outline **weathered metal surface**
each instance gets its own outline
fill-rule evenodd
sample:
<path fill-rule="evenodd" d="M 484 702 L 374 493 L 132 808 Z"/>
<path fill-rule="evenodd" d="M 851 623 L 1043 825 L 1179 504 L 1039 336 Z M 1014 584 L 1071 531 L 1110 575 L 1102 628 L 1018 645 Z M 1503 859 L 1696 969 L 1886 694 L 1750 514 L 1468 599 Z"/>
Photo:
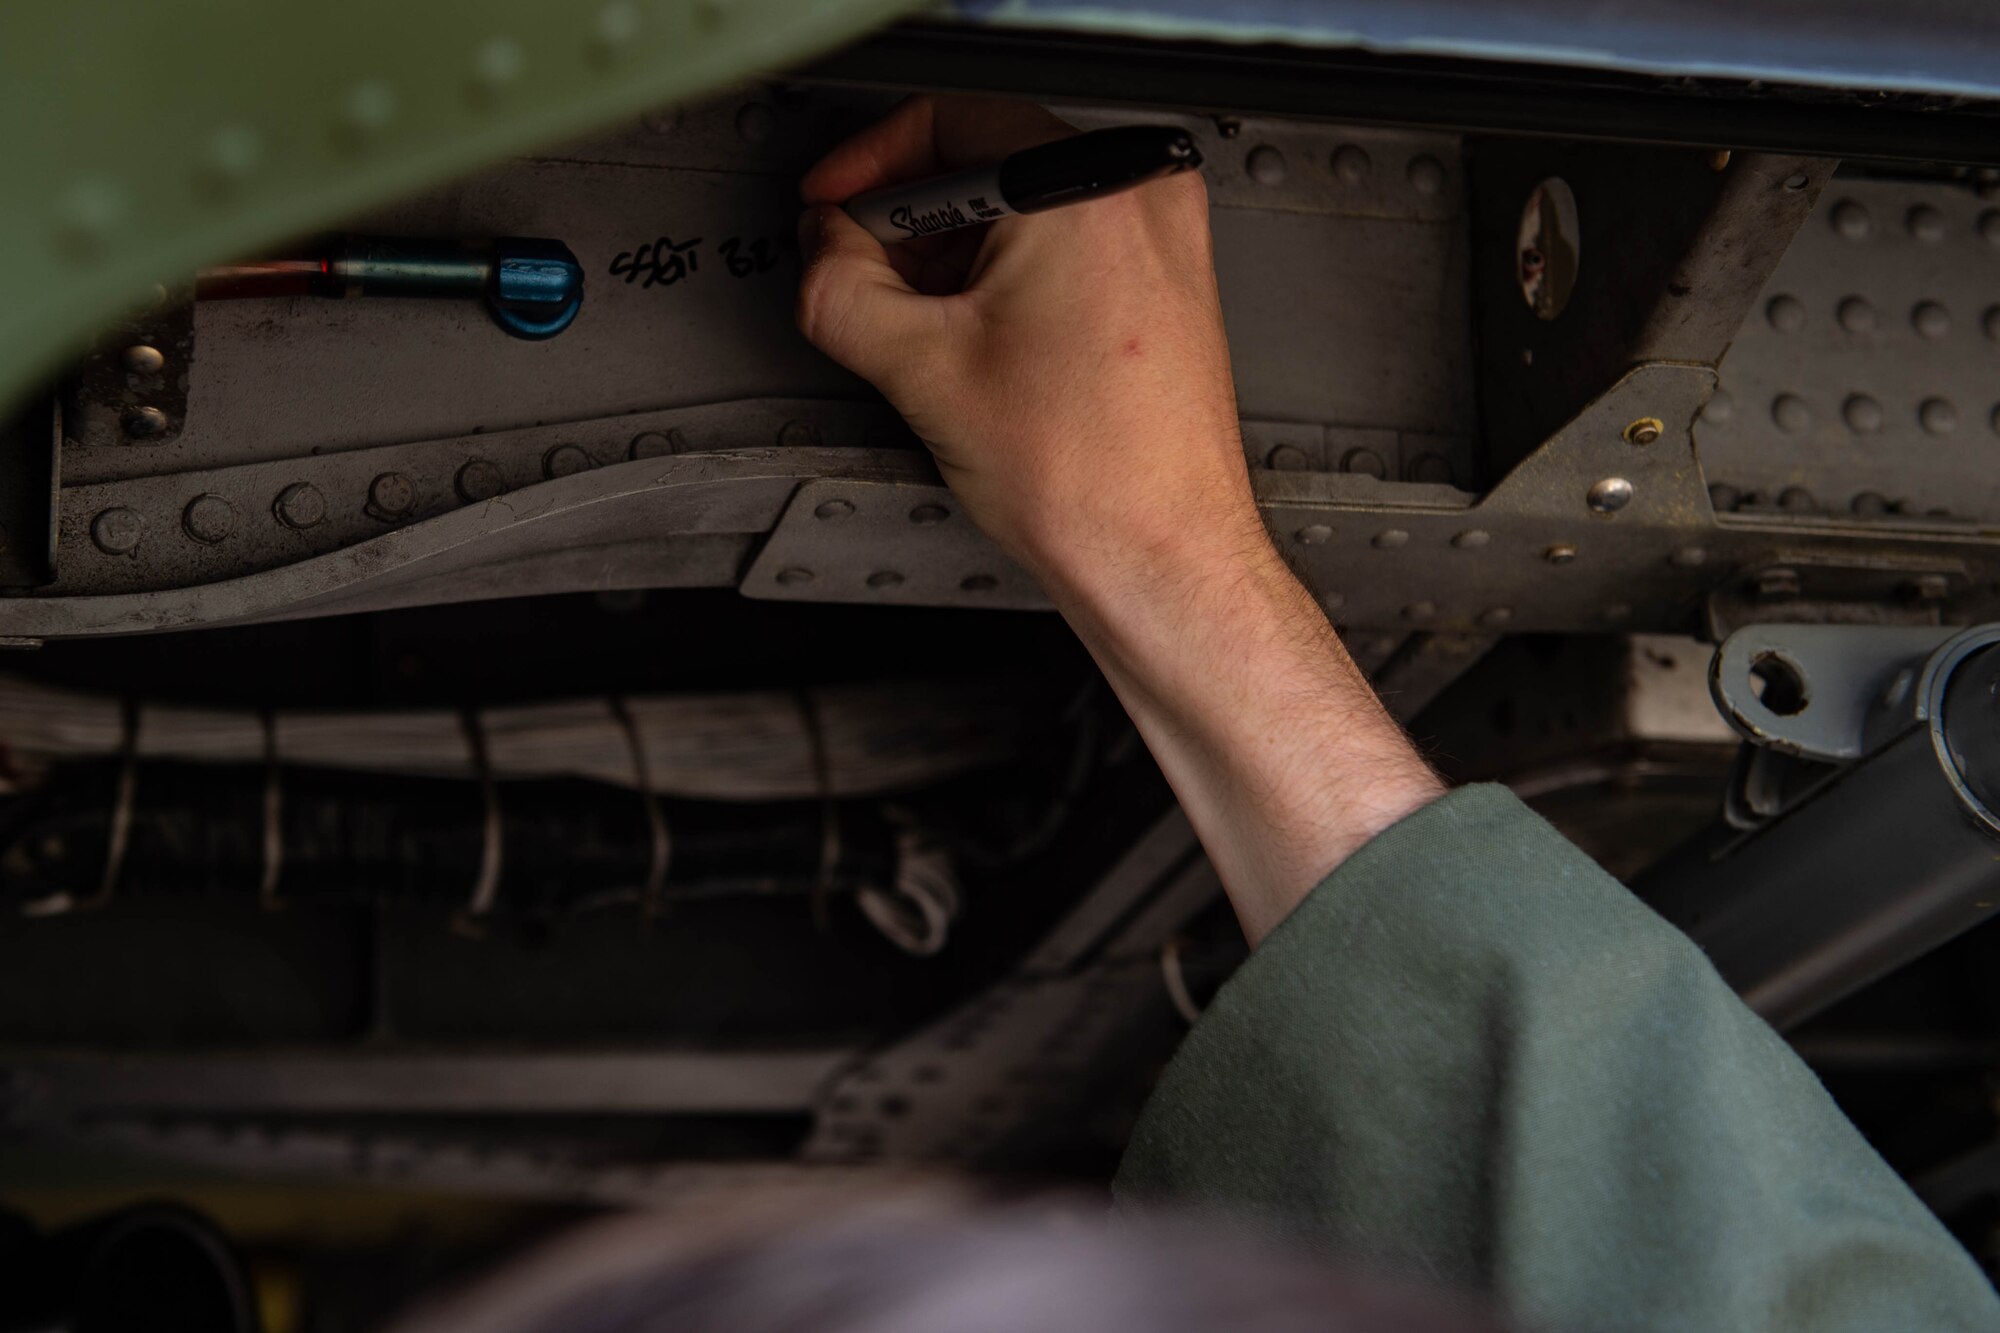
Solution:
<path fill-rule="evenodd" d="M 1756 300 L 1720 369 L 1720 385 L 1696 428 L 1701 454 L 1726 508 L 1838 513 L 1891 524 L 1910 515 L 1941 513 L 1989 524 L 2000 519 L 2000 344 L 2000 202 L 1970 187 L 1933 182 L 1836 178 Z"/>
<path fill-rule="evenodd" d="M 1842 762 L 1859 759 L 1870 747 L 1879 713 L 1888 712 L 1909 719 L 1918 675 L 1928 655 L 1953 635 L 1953 630 L 1931 627 L 1789 624 L 1750 625 L 1731 634 L 1716 651 L 1709 672 L 1716 708 L 1744 738 L 1754 744 L 1812 760 Z M 1787 697 L 1778 708 L 1768 681 L 1775 675 Z"/>

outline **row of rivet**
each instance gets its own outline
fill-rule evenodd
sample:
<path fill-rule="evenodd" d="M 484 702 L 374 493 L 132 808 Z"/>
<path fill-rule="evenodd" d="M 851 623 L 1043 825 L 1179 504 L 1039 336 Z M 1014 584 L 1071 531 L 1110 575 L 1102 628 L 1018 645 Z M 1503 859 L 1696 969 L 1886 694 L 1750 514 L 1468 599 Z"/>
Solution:
<path fill-rule="evenodd" d="M 106 177 L 91 177 L 76 182 L 57 199 L 54 236 L 59 250 L 73 258 L 86 259 L 102 253 L 135 211 L 129 189 Z M 265 137 L 251 125 L 231 124 L 219 127 L 209 137 L 194 165 L 193 179 L 198 191 L 218 202 L 227 201 L 262 168 L 267 156 Z M 367 148 L 389 130 L 401 109 L 396 89 L 376 78 L 355 82 L 340 99 L 334 115 L 332 141 L 349 153 Z M 503 35 L 482 41 L 471 53 L 466 87 L 468 103 L 477 111 L 488 110 L 525 71 L 528 56 L 518 41 Z M 616 60 L 637 39 L 643 26 L 640 8 L 629 0 L 614 0 L 598 9 L 590 24 L 582 55 L 600 65 Z M 690 10 L 697 27 L 711 30 L 725 17 L 721 0 L 695 0 Z"/>
<path fill-rule="evenodd" d="M 927 502 L 913 506 L 908 512 L 908 520 L 916 526 L 934 526 L 950 519 L 952 511 L 943 504 Z M 814 507 L 814 516 L 821 521 L 839 521 L 856 513 L 854 502 L 843 498 L 831 498 Z M 906 582 L 906 575 L 890 568 L 871 572 L 863 581 L 872 590 L 885 591 L 899 587 Z M 804 566 L 788 566 L 776 572 L 773 579 L 782 586 L 804 586 L 816 580 L 816 572 Z M 992 592 L 1000 588 L 999 578 L 989 574 L 974 574 L 961 579 L 958 586 L 961 591 L 976 594 Z"/>
<path fill-rule="evenodd" d="M 1842 330 L 1854 336 L 1875 333 L 1881 325 L 1875 305 L 1861 295 L 1850 295 L 1841 299 L 1833 309 L 1833 318 Z M 1953 326 L 1952 315 L 1946 303 L 1926 298 L 1912 305 L 1908 317 L 1911 328 L 1928 341 L 1938 341 L 1948 336 Z M 1779 333 L 1791 334 L 1803 331 L 1810 320 L 1805 303 L 1792 294 L 1782 293 L 1772 297 L 1765 305 L 1766 321 Z M 1981 317 L 1981 326 L 1987 339 L 2000 342 L 2000 304 L 1986 307 Z"/>
<path fill-rule="evenodd" d="M 1866 435 L 1881 431 L 1888 422 L 1888 413 L 1881 401 L 1868 393 L 1848 394 L 1840 404 L 1840 419 L 1851 433 Z M 1942 436 L 1954 433 L 1962 421 L 1959 407 L 1949 398 L 1929 395 L 1915 403 L 1910 417 L 1929 435 Z M 1802 434 L 1811 428 L 1816 418 L 1813 408 L 1801 394 L 1783 391 L 1772 398 L 1769 407 L 1770 421 L 1786 434 Z M 1719 389 L 1702 411 L 1702 420 L 1714 426 L 1727 425 L 1734 413 L 1734 399 Z M 1988 424 L 1995 434 L 2000 434 L 2000 402 L 1988 411 Z"/>
<path fill-rule="evenodd" d="M 1829 213 L 1831 227 L 1847 240 L 1858 242 L 1869 239 L 1876 231 L 1873 217 L 1865 205 L 1854 199 L 1841 199 Z M 1909 207 L 1903 218 L 1904 228 L 1913 239 L 1929 244 L 1939 243 L 1946 239 L 1949 229 L 1946 217 L 1936 208 L 1925 203 Z M 1977 232 L 1990 243 L 2000 246 L 2000 210 L 1989 209 L 1981 213 L 1976 224 Z"/>
<path fill-rule="evenodd" d="M 1327 160 L 1334 178 L 1345 185 L 1360 186 L 1374 174 L 1374 163 L 1368 151 L 1359 144 L 1347 143 L 1336 148 Z M 1250 150 L 1245 159 L 1245 174 L 1260 184 L 1273 187 L 1284 183 L 1289 174 L 1288 161 L 1283 151 L 1274 145 L 1262 144 Z M 1427 154 L 1420 154 L 1410 159 L 1404 174 L 1410 187 L 1420 194 L 1430 196 L 1439 194 L 1447 180 L 1447 171 L 1440 159 Z M 1222 131 L 1225 138 L 1235 137 L 1225 121 Z"/>

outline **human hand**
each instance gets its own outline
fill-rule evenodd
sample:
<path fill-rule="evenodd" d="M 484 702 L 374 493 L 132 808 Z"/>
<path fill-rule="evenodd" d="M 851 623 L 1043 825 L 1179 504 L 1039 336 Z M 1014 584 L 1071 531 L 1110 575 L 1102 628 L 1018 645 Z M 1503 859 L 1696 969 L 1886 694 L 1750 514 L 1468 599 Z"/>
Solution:
<path fill-rule="evenodd" d="M 823 352 L 876 385 L 933 451 L 945 478 L 974 522 L 1040 579 L 1053 596 L 1105 597 L 1164 562 L 1188 566 L 1268 546 L 1251 496 L 1213 267 L 1205 191 L 1198 173 L 1184 173 L 1104 198 L 886 248 L 835 205 L 867 191 L 985 163 L 1075 131 L 1032 103 L 917 96 L 834 150 L 804 177 L 801 240 L 807 264 L 797 303 L 800 328 Z"/>

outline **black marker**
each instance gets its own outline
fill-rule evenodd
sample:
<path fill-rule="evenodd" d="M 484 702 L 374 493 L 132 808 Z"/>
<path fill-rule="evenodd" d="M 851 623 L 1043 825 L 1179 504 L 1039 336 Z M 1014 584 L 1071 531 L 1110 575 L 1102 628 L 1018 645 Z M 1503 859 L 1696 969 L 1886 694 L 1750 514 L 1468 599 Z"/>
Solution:
<path fill-rule="evenodd" d="M 881 241 L 891 243 L 1100 197 L 1200 166 L 1200 155 L 1190 133 L 1173 126 L 1127 126 L 1088 132 L 1017 152 L 996 164 L 864 194 L 847 202 L 844 209 Z"/>

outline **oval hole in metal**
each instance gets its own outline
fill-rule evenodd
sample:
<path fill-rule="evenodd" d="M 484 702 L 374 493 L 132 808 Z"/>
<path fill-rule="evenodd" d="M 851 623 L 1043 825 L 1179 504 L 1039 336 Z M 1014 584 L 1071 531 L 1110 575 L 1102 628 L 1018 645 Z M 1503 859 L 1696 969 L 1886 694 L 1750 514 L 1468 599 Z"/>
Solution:
<path fill-rule="evenodd" d="M 1575 197 L 1570 187 L 1558 176 L 1543 179 L 1531 190 L 1523 206 L 1517 238 L 1515 258 L 1518 284 L 1528 306 L 1543 320 L 1553 320 L 1561 314 L 1569 302 L 1578 277 L 1580 253 L 1580 231 Z"/>

